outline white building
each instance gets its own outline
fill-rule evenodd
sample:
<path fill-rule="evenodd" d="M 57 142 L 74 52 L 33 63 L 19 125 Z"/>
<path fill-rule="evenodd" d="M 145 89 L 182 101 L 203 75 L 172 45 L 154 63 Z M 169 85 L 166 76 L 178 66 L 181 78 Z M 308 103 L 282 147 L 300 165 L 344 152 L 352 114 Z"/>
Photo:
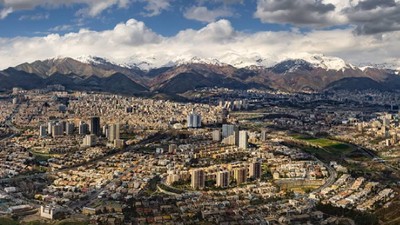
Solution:
<path fill-rule="evenodd" d="M 243 149 L 247 149 L 248 143 L 248 136 L 247 131 L 240 131 L 239 134 L 239 148 Z"/>
<path fill-rule="evenodd" d="M 96 135 L 92 134 L 90 135 L 86 135 L 83 140 L 83 144 L 81 144 L 85 147 L 92 147 L 96 145 Z"/>
<path fill-rule="evenodd" d="M 187 117 L 187 127 L 190 128 L 200 128 L 201 126 L 201 115 L 192 111 Z"/>

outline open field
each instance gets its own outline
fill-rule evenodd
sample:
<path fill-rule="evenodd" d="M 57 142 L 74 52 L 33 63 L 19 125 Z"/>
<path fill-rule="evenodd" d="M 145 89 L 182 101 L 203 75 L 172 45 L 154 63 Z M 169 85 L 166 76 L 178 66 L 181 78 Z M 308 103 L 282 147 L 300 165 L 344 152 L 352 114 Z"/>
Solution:
<path fill-rule="evenodd" d="M 355 150 L 353 146 L 337 141 L 324 138 L 318 138 L 308 137 L 300 135 L 293 135 L 292 137 L 297 141 L 303 144 L 301 149 L 315 156 L 323 161 L 327 162 L 332 161 L 338 161 L 342 159 L 349 154 Z"/>

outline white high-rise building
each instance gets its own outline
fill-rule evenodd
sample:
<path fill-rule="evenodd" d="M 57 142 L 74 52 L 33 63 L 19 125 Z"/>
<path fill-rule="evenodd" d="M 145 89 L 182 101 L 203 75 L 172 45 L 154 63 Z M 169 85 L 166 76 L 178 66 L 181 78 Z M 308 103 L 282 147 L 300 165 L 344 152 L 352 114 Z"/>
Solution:
<path fill-rule="evenodd" d="M 52 128 L 54 124 L 53 120 L 52 122 L 51 120 L 49 123 L 48 121 L 47 130 L 48 134 L 51 135 L 52 135 L 52 131 L 53 129 Z"/>
<path fill-rule="evenodd" d="M 219 141 L 217 142 L 221 141 L 221 132 L 218 128 L 218 130 L 214 130 L 212 133 L 213 142 L 214 141 Z"/>
<path fill-rule="evenodd" d="M 110 142 L 114 142 L 114 140 L 119 140 L 120 138 L 120 125 L 118 124 L 111 124 L 110 126 L 109 124 L 108 133 L 109 131 L 108 136 L 108 138 Z"/>
<path fill-rule="evenodd" d="M 86 147 L 92 147 L 96 145 L 96 135 L 92 134 L 88 135 L 86 135 L 83 140 L 83 146 Z"/>
<path fill-rule="evenodd" d="M 239 131 L 239 127 L 237 125 L 231 124 L 223 124 L 222 127 L 222 137 L 225 138 L 230 136 L 234 134 L 234 133 Z"/>
<path fill-rule="evenodd" d="M 187 127 L 190 128 L 200 128 L 201 126 L 201 115 L 193 111 L 187 116 Z"/>
<path fill-rule="evenodd" d="M 247 131 L 240 131 L 239 134 L 239 148 L 243 149 L 247 149 L 248 143 L 248 138 Z"/>

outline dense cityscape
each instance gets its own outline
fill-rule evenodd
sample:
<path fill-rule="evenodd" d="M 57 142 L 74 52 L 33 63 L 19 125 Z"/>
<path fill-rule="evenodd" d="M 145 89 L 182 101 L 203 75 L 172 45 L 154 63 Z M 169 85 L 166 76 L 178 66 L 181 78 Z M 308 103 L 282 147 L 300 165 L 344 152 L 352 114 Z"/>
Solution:
<path fill-rule="evenodd" d="M 400 225 L 400 0 L 74 0 L 0 0 L 0 225 L 278 225 Z"/>
<path fill-rule="evenodd" d="M 52 224 L 56 221 L 70 221 L 74 224 L 372 224 L 395 221 L 398 204 L 399 155 L 397 150 L 400 146 L 398 135 L 399 118 L 398 105 L 393 105 L 399 94 L 370 91 L 355 92 L 350 95 L 345 91 L 317 94 L 299 94 L 254 90 L 242 91 L 223 88 L 196 90 L 196 97 L 189 102 L 178 102 L 100 93 L 66 91 L 62 86 L 50 86 L 44 90 L 24 90 L 19 87 L 1 95 L 0 191 L 0 213 L 7 218 L 27 223 L 41 221 L 45 224 Z M 213 94 L 203 99 L 202 93 Z"/>

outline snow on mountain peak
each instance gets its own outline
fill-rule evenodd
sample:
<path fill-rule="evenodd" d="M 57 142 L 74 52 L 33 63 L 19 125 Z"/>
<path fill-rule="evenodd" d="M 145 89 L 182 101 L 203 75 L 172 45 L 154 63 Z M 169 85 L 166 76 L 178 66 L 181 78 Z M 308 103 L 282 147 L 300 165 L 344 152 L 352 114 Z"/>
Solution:
<path fill-rule="evenodd" d="M 140 69 L 146 71 L 156 68 L 165 67 L 170 67 L 187 64 L 207 64 L 220 66 L 231 65 L 237 68 L 261 68 L 259 67 L 269 68 L 278 64 L 278 62 L 302 60 L 308 63 L 314 68 L 321 68 L 326 70 L 343 71 L 347 69 L 360 69 L 364 71 L 368 68 L 386 69 L 390 69 L 397 72 L 399 75 L 400 68 L 397 67 L 400 63 L 368 64 L 359 65 L 362 67 L 357 67 L 345 62 L 343 59 L 336 57 L 326 56 L 322 54 L 298 53 L 289 55 L 279 58 L 267 54 L 262 56 L 257 53 L 245 52 L 247 53 L 232 52 L 228 52 L 216 58 L 206 58 L 190 55 L 186 55 L 174 56 L 166 54 L 167 55 L 150 55 L 145 57 L 138 55 L 133 55 L 127 58 L 111 59 L 89 55 L 74 57 L 74 59 L 83 63 L 95 65 L 108 65 L 112 64 L 130 69 Z M 51 60 L 60 60 L 65 59 L 65 57 L 59 56 Z"/>
<path fill-rule="evenodd" d="M 343 71 L 346 69 L 356 69 L 356 67 L 350 64 L 346 63 L 343 59 L 336 57 L 325 56 L 321 54 L 302 54 L 299 58 L 304 60 L 308 62 L 313 65 L 313 66 L 318 68 L 322 68 L 326 70 L 333 70 L 338 71 L 342 70 Z"/>
<path fill-rule="evenodd" d="M 221 62 L 217 59 L 213 58 L 203 58 L 195 56 L 194 57 L 188 58 L 185 57 L 179 58 L 173 62 L 175 63 L 175 65 L 195 64 L 207 64 L 221 66 L 226 65 L 226 64 Z"/>
<path fill-rule="evenodd" d="M 110 60 L 100 57 L 88 55 L 84 55 L 86 56 L 81 56 L 74 58 L 74 59 L 83 63 L 90 64 L 98 65 L 105 64 L 115 64 L 115 63 L 110 61 Z"/>

